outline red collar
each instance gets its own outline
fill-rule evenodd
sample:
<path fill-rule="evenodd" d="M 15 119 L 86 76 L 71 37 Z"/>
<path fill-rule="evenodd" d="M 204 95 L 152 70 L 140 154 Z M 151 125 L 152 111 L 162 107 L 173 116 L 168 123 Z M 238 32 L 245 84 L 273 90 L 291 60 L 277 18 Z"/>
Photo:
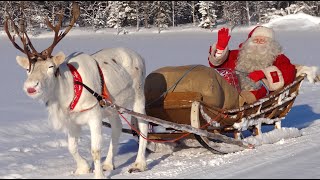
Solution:
<path fill-rule="evenodd" d="M 73 110 L 78 102 L 80 98 L 82 92 L 83 86 L 79 84 L 74 83 L 74 92 L 75 94 L 73 99 L 71 103 L 70 104 L 70 110 Z M 76 69 L 75 67 L 70 64 L 67 64 L 73 76 L 74 82 L 77 81 L 82 83 L 82 79 L 80 75 Z"/>

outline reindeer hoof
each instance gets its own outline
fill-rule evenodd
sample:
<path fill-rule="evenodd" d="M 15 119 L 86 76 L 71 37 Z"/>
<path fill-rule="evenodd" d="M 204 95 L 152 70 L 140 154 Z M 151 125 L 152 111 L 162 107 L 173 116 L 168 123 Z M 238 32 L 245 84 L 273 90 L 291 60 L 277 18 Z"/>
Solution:
<path fill-rule="evenodd" d="M 101 174 L 95 175 L 94 178 L 97 179 L 106 179 L 105 175 L 102 173 Z"/>
<path fill-rule="evenodd" d="M 128 170 L 129 173 L 136 172 L 141 172 L 146 170 L 147 168 L 146 163 L 134 163 L 132 167 Z"/>
<path fill-rule="evenodd" d="M 136 168 L 131 168 L 127 171 L 130 173 L 142 172 L 140 169 Z"/>
<path fill-rule="evenodd" d="M 106 171 L 110 171 L 114 170 L 114 166 L 109 164 L 103 164 L 103 170 Z"/>
<path fill-rule="evenodd" d="M 81 175 L 90 173 L 90 168 L 88 167 L 80 167 L 82 168 L 77 168 L 75 172 L 73 173 L 76 175 Z"/>

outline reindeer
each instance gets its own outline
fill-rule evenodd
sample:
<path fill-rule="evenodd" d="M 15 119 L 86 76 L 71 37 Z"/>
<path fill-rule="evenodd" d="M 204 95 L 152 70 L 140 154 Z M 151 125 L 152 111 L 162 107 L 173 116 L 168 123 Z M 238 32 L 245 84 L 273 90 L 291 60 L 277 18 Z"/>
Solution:
<path fill-rule="evenodd" d="M 27 70 L 27 77 L 23 88 L 27 95 L 32 98 L 41 101 L 46 105 L 48 112 L 48 118 L 55 129 L 60 130 L 68 134 L 68 149 L 78 165 L 75 174 L 84 174 L 90 172 L 90 167 L 87 161 L 78 153 L 78 139 L 83 125 L 88 125 L 91 133 L 91 151 L 94 164 L 94 178 L 104 178 L 103 170 L 114 170 L 114 156 L 117 152 L 118 142 L 122 127 L 121 120 L 117 111 L 111 107 L 101 108 L 99 103 L 93 95 L 82 86 L 85 85 L 95 92 L 102 92 L 103 97 L 118 105 L 131 109 L 136 112 L 145 114 L 145 98 L 143 90 L 146 70 L 143 58 L 138 54 L 130 49 L 120 48 L 103 49 L 91 55 L 83 53 L 74 53 L 67 57 L 61 52 L 53 56 L 51 55 L 54 48 L 71 29 L 79 16 L 80 10 L 78 4 L 73 4 L 72 13 L 72 18 L 69 25 L 64 32 L 59 33 L 61 27 L 63 15 L 59 13 L 59 21 L 55 27 L 46 17 L 46 23 L 55 33 L 53 43 L 39 54 L 32 44 L 26 32 L 20 32 L 19 28 L 15 25 L 13 19 L 9 16 L 15 32 L 21 40 L 23 47 L 18 45 L 8 29 L 8 17 L 5 22 L 5 30 L 10 40 L 16 48 L 28 57 L 16 56 L 17 64 Z M 102 125 L 102 120 L 107 117 L 112 127 L 111 141 L 105 162 L 101 163 Z M 139 147 L 136 159 L 128 172 L 143 171 L 147 169 L 145 154 L 147 142 L 144 138 L 139 138 Z M 147 137 L 148 129 L 148 123 L 133 117 L 132 121 L 138 121 L 138 127 L 143 135 Z"/>

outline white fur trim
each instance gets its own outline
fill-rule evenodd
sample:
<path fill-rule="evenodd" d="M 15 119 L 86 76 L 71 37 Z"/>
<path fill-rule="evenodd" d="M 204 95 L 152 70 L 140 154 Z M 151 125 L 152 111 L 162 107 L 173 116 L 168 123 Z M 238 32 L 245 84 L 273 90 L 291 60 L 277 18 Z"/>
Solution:
<path fill-rule="evenodd" d="M 229 48 L 227 47 L 223 50 L 222 54 L 219 54 L 221 55 L 216 57 L 215 55 L 217 51 L 216 44 L 213 44 L 212 47 L 211 51 L 209 55 L 209 60 L 214 66 L 218 66 L 225 62 L 228 57 L 229 53 Z"/>
<path fill-rule="evenodd" d="M 307 78 L 310 83 L 314 83 L 318 81 L 317 75 L 318 67 L 314 66 L 309 66 L 299 65 L 295 65 L 297 70 L 297 72 L 296 76 L 298 76 L 304 73 L 307 75 Z"/>
<path fill-rule="evenodd" d="M 272 39 L 274 38 L 274 33 L 273 29 L 266 27 L 257 27 L 252 34 L 251 37 L 257 36 L 261 36 L 268 37 Z"/>
<path fill-rule="evenodd" d="M 262 70 L 264 73 L 266 77 L 266 79 L 263 79 L 264 82 L 270 91 L 274 91 L 279 89 L 283 87 L 284 85 L 284 81 L 282 73 L 276 66 L 271 66 Z M 276 77 L 280 80 L 278 82 L 274 82 L 274 78 L 271 76 L 278 76 Z"/>

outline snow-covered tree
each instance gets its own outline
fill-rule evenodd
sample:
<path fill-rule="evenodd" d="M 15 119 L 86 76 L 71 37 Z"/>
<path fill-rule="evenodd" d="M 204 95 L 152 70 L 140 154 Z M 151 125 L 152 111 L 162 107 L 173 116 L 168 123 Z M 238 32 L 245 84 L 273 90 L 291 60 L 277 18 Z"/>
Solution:
<path fill-rule="evenodd" d="M 194 16 L 193 15 L 192 2 L 194 3 L 195 1 L 175 1 L 175 12 L 174 10 L 175 16 L 175 25 L 182 24 L 193 22 L 193 18 L 195 16 L 195 13 L 194 14 Z M 194 9 L 194 13 L 195 12 L 195 9 Z M 195 8 L 195 6 L 194 4 L 194 8 Z"/>
<path fill-rule="evenodd" d="M 81 16 L 80 14 L 81 20 L 80 25 L 84 24 L 85 25 L 91 25 L 94 29 L 106 27 L 107 15 L 107 10 L 108 12 L 107 6 L 108 8 L 108 2 L 106 1 L 90 1 L 92 2 L 86 1 L 80 1 L 79 4 L 81 12 Z"/>
<path fill-rule="evenodd" d="M 154 25 L 158 27 L 158 33 L 160 33 L 162 29 L 166 29 L 172 21 L 171 20 L 171 15 L 170 17 L 171 10 L 169 2 L 171 1 L 154 1 L 152 5 L 152 11 L 154 18 Z"/>
<path fill-rule="evenodd" d="M 263 20 L 261 20 L 268 11 L 268 9 L 275 7 L 276 7 L 276 2 L 274 1 L 254 1 L 250 2 L 252 4 L 253 12 L 253 17 L 251 17 L 251 21 L 249 22 L 258 23 L 262 21 Z"/>
<path fill-rule="evenodd" d="M 119 32 L 123 30 L 124 30 L 123 27 L 135 25 L 136 23 L 136 14 L 134 6 L 134 2 L 128 1 L 109 1 L 109 5 L 108 7 L 109 13 L 107 19 L 107 27 L 116 28 L 117 28 L 117 34 L 121 33 Z"/>
<path fill-rule="evenodd" d="M 222 1 L 222 5 L 223 17 L 228 23 L 233 24 L 241 24 L 242 19 L 241 12 L 241 2 L 237 1 Z"/>
<path fill-rule="evenodd" d="M 140 23 L 141 19 L 142 15 L 141 17 L 141 8 L 142 10 L 141 5 L 144 3 L 140 1 L 134 1 L 135 3 L 135 11 L 136 27 L 137 31 L 139 31 L 140 27 Z"/>
<path fill-rule="evenodd" d="M 303 12 L 310 15 L 315 16 L 319 16 L 320 14 L 319 10 L 320 8 L 320 1 L 300 1 L 297 3 L 302 4 L 304 5 L 302 6 L 306 7 L 302 9 Z"/>
<path fill-rule="evenodd" d="M 285 8 L 287 14 L 297 14 L 295 13 L 303 12 L 310 15 L 315 16 L 319 15 L 319 11 L 320 3 L 319 1 L 296 1 L 296 3 L 290 5 L 289 7 Z"/>
<path fill-rule="evenodd" d="M 275 8 L 268 8 L 266 11 L 266 13 L 261 15 L 260 22 L 262 23 L 266 23 L 273 19 L 274 19 L 287 15 L 287 14 L 284 9 L 280 8 L 282 9 L 279 10 Z"/>
<path fill-rule="evenodd" d="M 149 1 L 141 1 L 141 7 L 140 12 L 142 16 L 141 17 L 141 21 L 143 22 L 144 28 L 150 28 L 150 21 L 151 21 L 150 17 L 151 11 L 151 7 L 152 3 Z"/>
<path fill-rule="evenodd" d="M 190 4 L 191 11 L 192 15 L 192 18 L 193 26 L 197 25 L 196 24 L 197 19 L 196 16 L 196 7 L 200 4 L 196 3 L 198 1 L 191 1 Z"/>
<path fill-rule="evenodd" d="M 81 10 L 79 19 L 77 20 L 76 25 L 97 28 L 116 28 L 120 31 L 127 27 L 136 27 L 138 31 L 141 25 L 148 29 L 152 25 L 159 27 L 159 32 L 164 28 L 171 26 L 176 26 L 180 24 L 191 23 L 195 26 L 198 22 L 200 28 L 212 28 L 218 23 L 228 22 L 230 24 L 237 24 L 241 25 L 246 24 L 264 23 L 268 22 L 272 19 L 290 14 L 301 12 L 315 16 L 320 16 L 320 1 L 76 1 L 79 5 Z M 63 26 L 67 25 L 71 16 L 71 7 L 72 1 L 0 1 L 0 28 L 4 23 L 4 19 L 6 15 L 5 9 L 6 7 L 17 23 L 18 17 L 22 15 L 19 10 L 20 4 L 24 4 L 23 14 L 24 14 L 27 31 L 32 31 L 36 28 L 47 28 L 44 20 L 47 16 L 51 22 L 55 24 L 57 20 L 56 16 L 57 12 L 64 8 L 65 15 L 63 21 Z"/>
<path fill-rule="evenodd" d="M 215 24 L 216 26 L 216 10 L 213 1 L 200 1 L 199 4 L 199 12 L 201 15 L 201 20 L 199 25 L 197 26 L 204 28 L 212 28 Z"/>
<path fill-rule="evenodd" d="M 30 26 L 30 22 L 29 25 L 27 22 L 31 19 L 29 18 L 28 17 L 28 11 L 25 10 L 29 5 L 28 1 L 27 3 L 26 3 L 22 1 L 15 1 L 17 2 L 11 1 L 7 1 L 7 2 L 5 5 L 5 11 L 8 13 L 5 13 L 6 18 L 7 16 L 11 16 L 12 20 L 13 20 L 15 25 L 17 25 L 18 28 L 20 32 L 24 32 L 29 30 L 28 26 Z M 8 27 L 12 27 L 11 23 L 10 21 Z M 13 29 L 10 30 L 13 31 Z"/>
<path fill-rule="evenodd" d="M 6 11 L 7 3 L 9 2 L 4 1 L 0 1 L 0 25 L 4 24 L 4 23 L 6 16 Z"/>
<path fill-rule="evenodd" d="M 247 1 L 243 2 L 245 3 L 245 6 L 243 7 L 246 13 L 246 15 L 247 25 L 251 25 L 251 19 L 255 14 L 253 7 L 253 4 L 251 2 Z"/>
<path fill-rule="evenodd" d="M 287 14 L 296 14 L 303 11 L 303 9 L 307 8 L 306 7 L 304 3 L 298 3 L 296 4 L 291 4 L 289 7 L 285 8 Z"/>

